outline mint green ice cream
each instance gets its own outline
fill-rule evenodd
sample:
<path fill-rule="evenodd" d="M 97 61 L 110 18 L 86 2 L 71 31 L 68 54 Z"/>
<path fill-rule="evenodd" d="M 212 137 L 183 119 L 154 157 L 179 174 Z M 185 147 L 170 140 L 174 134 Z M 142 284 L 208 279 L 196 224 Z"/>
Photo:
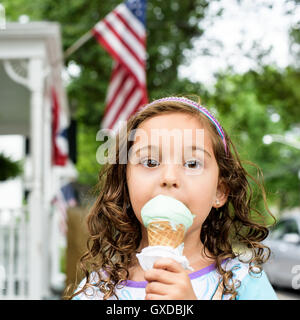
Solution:
<path fill-rule="evenodd" d="M 144 224 L 147 229 L 150 222 L 160 220 L 166 221 L 170 221 L 171 226 L 176 230 L 176 225 L 182 224 L 185 228 L 185 232 L 191 226 L 193 222 L 194 216 L 186 206 L 180 201 L 172 197 L 167 196 L 163 195 L 158 195 L 146 203 L 141 210 L 141 216 Z"/>

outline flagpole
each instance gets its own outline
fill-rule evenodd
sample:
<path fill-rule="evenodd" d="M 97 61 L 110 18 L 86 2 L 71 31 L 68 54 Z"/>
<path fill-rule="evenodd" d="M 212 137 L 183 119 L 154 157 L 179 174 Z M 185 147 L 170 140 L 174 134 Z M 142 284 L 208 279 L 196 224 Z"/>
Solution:
<path fill-rule="evenodd" d="M 87 32 L 82 36 L 72 45 L 64 52 L 64 59 L 68 58 L 71 55 L 76 51 L 83 45 L 91 38 L 93 37 L 93 35 L 92 30 L 90 30 Z"/>

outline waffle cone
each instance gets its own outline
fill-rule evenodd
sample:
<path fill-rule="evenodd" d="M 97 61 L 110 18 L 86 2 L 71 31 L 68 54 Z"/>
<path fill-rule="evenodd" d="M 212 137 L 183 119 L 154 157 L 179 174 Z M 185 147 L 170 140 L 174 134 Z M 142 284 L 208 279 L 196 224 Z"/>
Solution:
<path fill-rule="evenodd" d="M 185 229 L 183 225 L 181 224 L 177 225 L 175 231 L 171 226 L 169 221 L 156 221 L 149 223 L 147 230 L 148 232 L 148 238 L 149 246 L 169 246 L 175 248 L 183 242 Z"/>

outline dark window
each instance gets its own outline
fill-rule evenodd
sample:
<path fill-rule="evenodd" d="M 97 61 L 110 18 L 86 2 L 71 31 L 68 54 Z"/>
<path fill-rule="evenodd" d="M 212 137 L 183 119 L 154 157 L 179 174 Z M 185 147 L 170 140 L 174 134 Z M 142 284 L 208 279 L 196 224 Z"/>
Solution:
<path fill-rule="evenodd" d="M 296 221 L 292 219 L 290 219 L 288 220 L 280 221 L 274 228 L 272 231 L 271 236 L 274 239 L 282 239 L 283 235 L 287 233 L 295 233 L 299 234 L 299 231 L 298 226 Z"/>

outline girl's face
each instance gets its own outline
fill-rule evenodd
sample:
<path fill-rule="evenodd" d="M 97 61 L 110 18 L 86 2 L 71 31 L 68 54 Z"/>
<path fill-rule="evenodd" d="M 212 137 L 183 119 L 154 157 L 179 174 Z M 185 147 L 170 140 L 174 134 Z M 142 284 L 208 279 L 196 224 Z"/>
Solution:
<path fill-rule="evenodd" d="M 133 145 L 131 148 L 133 157 L 129 157 L 126 174 L 129 194 L 132 207 L 138 220 L 143 225 L 141 217 L 141 210 L 147 201 L 160 194 L 171 196 L 184 203 L 195 216 L 192 226 L 185 235 L 196 230 L 200 231 L 203 223 L 211 210 L 212 207 L 220 207 L 225 203 L 227 198 L 222 191 L 222 186 L 218 184 L 219 169 L 214 155 L 212 141 L 211 142 L 209 131 L 201 125 L 200 121 L 191 115 L 183 113 L 171 113 L 150 118 L 144 121 L 138 128 L 142 134 L 136 134 Z M 165 144 L 166 133 L 176 132 L 181 139 L 170 138 Z M 183 152 L 192 146 L 199 148 L 187 153 Z M 164 139 L 160 136 L 164 130 Z M 186 136 L 187 129 L 191 134 Z M 152 144 L 152 149 L 146 148 Z M 201 137 L 197 136 L 200 131 Z M 219 202 L 217 206 L 217 198 Z"/>

